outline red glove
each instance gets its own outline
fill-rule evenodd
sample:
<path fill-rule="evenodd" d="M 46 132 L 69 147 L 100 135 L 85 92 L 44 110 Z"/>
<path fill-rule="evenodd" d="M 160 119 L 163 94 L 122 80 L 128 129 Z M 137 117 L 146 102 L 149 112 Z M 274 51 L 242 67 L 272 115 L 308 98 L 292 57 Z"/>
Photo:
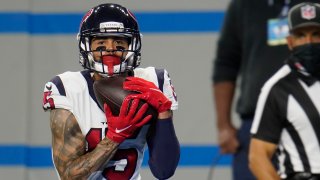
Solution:
<path fill-rule="evenodd" d="M 143 99 L 153 107 L 160 113 L 165 111 L 170 110 L 172 102 L 167 98 L 157 86 L 153 83 L 140 78 L 134 77 L 127 77 L 125 82 L 123 84 L 123 88 L 127 90 L 136 91 L 142 93 L 140 94 L 134 94 L 128 95 L 128 98 L 132 98 Z"/>
<path fill-rule="evenodd" d="M 107 137 L 111 140 L 115 142 L 120 143 L 122 142 L 129 137 L 135 132 L 135 130 L 147 123 L 152 117 L 152 115 L 149 115 L 143 118 L 143 117 L 146 112 L 148 108 L 148 104 L 147 103 L 143 104 L 139 110 L 135 113 L 139 104 L 139 99 L 134 99 L 131 106 L 129 107 L 130 100 L 129 98 L 125 98 L 121 107 L 120 112 L 118 117 L 113 115 L 111 111 L 111 110 L 106 103 L 104 105 L 104 109 L 107 120 L 108 126 Z"/>

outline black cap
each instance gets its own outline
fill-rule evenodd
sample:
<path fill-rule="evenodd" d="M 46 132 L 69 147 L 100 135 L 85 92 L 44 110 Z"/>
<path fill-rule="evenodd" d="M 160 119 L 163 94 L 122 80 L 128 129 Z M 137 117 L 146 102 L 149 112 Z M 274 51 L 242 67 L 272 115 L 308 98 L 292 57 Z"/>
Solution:
<path fill-rule="evenodd" d="M 306 2 L 302 3 L 301 3 L 294 6 L 289 10 L 288 16 L 288 20 L 289 28 L 290 32 L 298 28 L 309 26 L 316 26 L 320 27 L 320 4 L 316 3 Z"/>

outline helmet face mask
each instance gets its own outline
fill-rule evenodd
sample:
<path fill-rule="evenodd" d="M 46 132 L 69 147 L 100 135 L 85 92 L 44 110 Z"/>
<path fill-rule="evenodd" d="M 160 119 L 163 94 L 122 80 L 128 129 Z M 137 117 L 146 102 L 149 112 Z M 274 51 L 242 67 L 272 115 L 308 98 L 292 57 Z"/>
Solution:
<path fill-rule="evenodd" d="M 137 67 L 140 63 L 141 53 L 140 55 L 141 47 L 141 36 L 139 30 L 138 24 L 135 18 L 129 10 L 119 5 L 115 4 L 102 4 L 93 8 L 87 12 L 82 21 L 80 25 L 80 30 L 78 36 L 80 55 L 80 63 L 84 68 L 89 69 L 98 73 L 104 76 L 110 76 L 120 74 L 128 70 L 132 70 Z M 122 55 L 120 58 L 120 64 L 112 66 L 113 70 L 114 69 L 112 73 L 108 73 L 108 66 L 102 60 L 98 60 L 94 58 L 94 53 L 101 53 L 102 58 L 102 51 L 111 51 L 103 48 L 92 49 L 92 42 L 93 38 L 99 39 L 108 38 L 106 37 L 118 38 L 116 37 L 128 39 L 128 46 L 127 50 L 122 47 L 115 47 L 112 51 L 117 54 L 121 53 Z"/>

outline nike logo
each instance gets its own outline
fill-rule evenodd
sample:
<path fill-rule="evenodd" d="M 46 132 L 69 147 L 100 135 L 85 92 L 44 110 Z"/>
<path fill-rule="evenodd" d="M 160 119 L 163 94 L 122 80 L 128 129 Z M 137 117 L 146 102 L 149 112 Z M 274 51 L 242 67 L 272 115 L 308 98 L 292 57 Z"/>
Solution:
<path fill-rule="evenodd" d="M 121 129 L 116 128 L 115 132 L 118 133 L 120 133 L 131 127 L 133 125 L 130 125 L 126 127 Z"/>

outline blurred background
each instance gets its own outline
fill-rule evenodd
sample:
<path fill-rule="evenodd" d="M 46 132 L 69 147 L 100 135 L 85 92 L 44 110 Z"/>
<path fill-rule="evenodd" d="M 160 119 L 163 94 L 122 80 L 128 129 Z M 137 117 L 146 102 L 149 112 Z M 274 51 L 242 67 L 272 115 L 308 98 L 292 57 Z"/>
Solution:
<path fill-rule="evenodd" d="M 179 110 L 175 112 L 174 117 L 176 132 L 181 144 L 181 158 L 179 166 L 175 174 L 171 179 L 231 179 L 230 170 L 231 156 L 219 156 L 212 99 L 211 84 L 212 62 L 215 55 L 216 44 L 226 8 L 230 0 L 132 0 L 128 1 L 118 0 L 94 0 L 0 0 L 0 55 L 1 59 L 0 74 L 1 85 L 0 102 L 1 125 L 0 130 L 0 179 L 32 180 L 49 179 L 57 179 L 51 159 L 51 134 L 49 126 L 49 113 L 45 113 L 42 108 L 42 94 L 45 83 L 57 74 L 67 71 L 77 71 L 83 69 L 78 62 L 79 51 L 76 36 L 81 19 L 84 13 L 92 7 L 102 3 L 112 2 L 120 4 L 130 9 L 137 16 L 143 36 L 142 45 L 142 63 L 141 67 L 154 66 L 167 69 L 172 79 L 173 84 L 178 95 L 179 105 Z M 154 179 L 148 167 L 146 157 L 142 173 L 142 179 Z"/>

